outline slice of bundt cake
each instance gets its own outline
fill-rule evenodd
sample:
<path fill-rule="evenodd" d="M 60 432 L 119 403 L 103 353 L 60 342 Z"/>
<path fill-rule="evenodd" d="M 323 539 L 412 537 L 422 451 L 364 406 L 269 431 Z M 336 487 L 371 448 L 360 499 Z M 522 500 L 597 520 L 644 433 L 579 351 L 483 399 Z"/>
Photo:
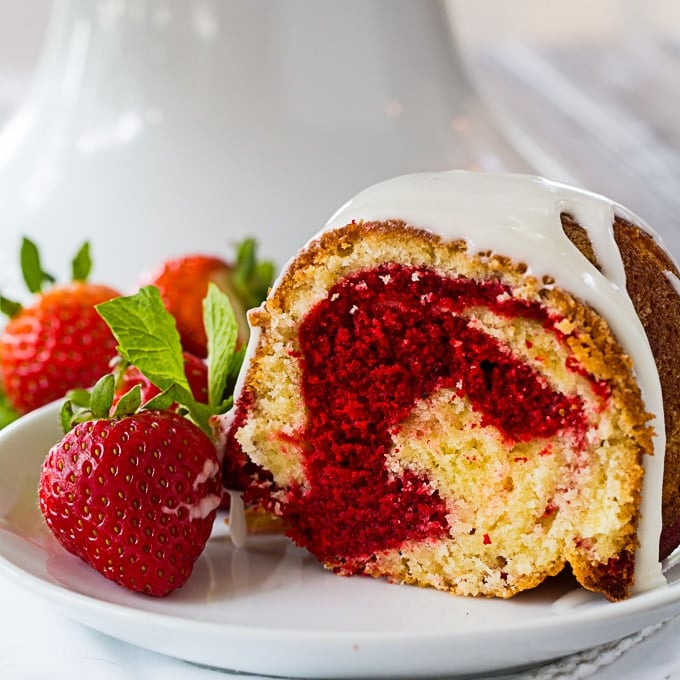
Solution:
<path fill-rule="evenodd" d="M 537 585 L 569 564 L 579 583 L 615 601 L 629 596 L 634 584 L 643 589 L 663 582 L 658 561 L 665 429 L 661 382 L 648 336 L 655 312 L 638 315 L 626 287 L 626 273 L 636 268 L 654 269 L 675 315 L 657 351 L 664 353 L 678 328 L 677 269 L 635 217 L 603 198 L 531 177 L 454 172 L 400 177 L 358 194 L 287 266 L 263 305 L 249 314 L 253 333 L 235 407 L 222 424 L 229 460 L 227 484 L 247 482 L 246 499 L 282 516 L 292 539 L 337 573 L 373 575 L 467 595 L 508 596 Z M 666 550 L 677 542 L 674 499 Z M 641 266 L 637 247 L 655 262 Z M 675 495 L 678 481 L 672 478 L 669 495 Z"/>

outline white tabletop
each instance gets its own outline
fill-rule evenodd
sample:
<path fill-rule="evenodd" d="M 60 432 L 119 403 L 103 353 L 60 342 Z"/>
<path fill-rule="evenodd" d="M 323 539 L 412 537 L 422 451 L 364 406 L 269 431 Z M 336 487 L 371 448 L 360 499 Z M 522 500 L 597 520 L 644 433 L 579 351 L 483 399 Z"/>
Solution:
<path fill-rule="evenodd" d="M 34 595 L 24 592 L 0 574 L 0 597 L 5 615 L 0 622 L 0 676 L 5 680 L 69 680 L 88 677 L 100 680 L 213 680 L 245 677 L 237 673 L 201 667 L 144 650 L 99 633 L 55 613 L 51 606 L 42 602 Z M 586 678 L 605 680 L 655 680 L 680 678 L 680 647 L 677 642 L 680 631 L 680 616 L 665 624 L 644 630 L 629 638 L 543 667 L 504 677 L 525 680 L 548 680 Z"/>

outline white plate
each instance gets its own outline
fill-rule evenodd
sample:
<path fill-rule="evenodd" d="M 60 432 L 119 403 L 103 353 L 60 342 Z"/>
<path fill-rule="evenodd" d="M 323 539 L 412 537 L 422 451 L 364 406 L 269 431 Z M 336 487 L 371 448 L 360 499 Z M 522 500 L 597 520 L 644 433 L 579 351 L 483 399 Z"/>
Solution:
<path fill-rule="evenodd" d="M 232 547 L 221 522 L 186 587 L 164 600 L 128 592 L 109 582 L 60 547 L 48 531 L 37 508 L 36 491 L 41 460 L 59 434 L 55 404 L 27 416 L 0 433 L 0 566 L 19 584 L 54 604 L 65 615 L 119 639 L 157 652 L 216 667 L 262 674 L 307 677 L 420 677 L 490 672 L 535 664 L 618 639 L 680 612 L 680 567 L 669 572 L 669 585 L 613 605 L 576 588 L 570 578 L 560 578 L 508 601 L 459 598 L 440 592 L 390 584 L 367 578 L 343 578 L 324 571 L 313 559 L 281 537 L 252 537 L 243 549 Z"/>

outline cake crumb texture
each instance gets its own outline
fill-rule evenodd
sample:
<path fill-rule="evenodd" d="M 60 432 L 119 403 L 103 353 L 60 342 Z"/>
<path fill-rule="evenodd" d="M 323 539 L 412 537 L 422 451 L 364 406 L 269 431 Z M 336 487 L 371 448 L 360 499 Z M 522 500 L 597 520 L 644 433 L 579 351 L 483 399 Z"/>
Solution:
<path fill-rule="evenodd" d="M 615 601 L 629 595 L 632 583 L 644 455 L 653 451 L 649 420 L 629 361 L 601 316 L 565 291 L 528 273 L 526 265 L 492 252 L 470 253 L 464 241 L 449 242 L 399 221 L 354 223 L 324 233 L 297 256 L 265 304 L 250 313 L 250 323 L 261 331 L 236 409 L 232 440 L 261 472 L 254 474 L 246 496 L 284 517 L 291 538 L 312 552 L 326 567 L 342 574 L 366 574 L 462 594 L 507 597 L 536 585 L 570 565 L 579 582 Z"/>

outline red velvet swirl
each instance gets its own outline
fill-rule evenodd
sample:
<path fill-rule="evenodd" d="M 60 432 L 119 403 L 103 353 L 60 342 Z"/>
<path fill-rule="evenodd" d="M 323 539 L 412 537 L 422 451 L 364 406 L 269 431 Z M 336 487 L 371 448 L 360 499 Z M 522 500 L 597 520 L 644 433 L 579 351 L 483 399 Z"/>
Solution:
<path fill-rule="evenodd" d="M 350 561 L 381 550 L 399 547 L 405 541 L 432 538 L 447 534 L 446 503 L 424 478 L 410 472 L 396 478 L 385 469 L 385 456 L 392 447 L 391 435 L 412 410 L 417 399 L 426 399 L 441 387 L 467 397 L 484 425 L 495 427 L 509 443 L 553 436 L 564 431 L 583 432 L 585 424 L 581 400 L 552 390 L 534 369 L 516 358 L 496 340 L 476 327 L 460 313 L 471 307 L 486 307 L 502 317 L 534 319 L 552 330 L 555 321 L 540 304 L 514 299 L 509 288 L 497 282 L 443 277 L 430 270 L 389 264 L 342 279 L 307 315 L 300 327 L 302 386 L 308 424 L 300 440 L 304 442 L 304 467 L 309 486 L 295 488 L 287 495 L 286 514 L 291 520 L 293 538 L 326 562 L 340 556 Z"/>

